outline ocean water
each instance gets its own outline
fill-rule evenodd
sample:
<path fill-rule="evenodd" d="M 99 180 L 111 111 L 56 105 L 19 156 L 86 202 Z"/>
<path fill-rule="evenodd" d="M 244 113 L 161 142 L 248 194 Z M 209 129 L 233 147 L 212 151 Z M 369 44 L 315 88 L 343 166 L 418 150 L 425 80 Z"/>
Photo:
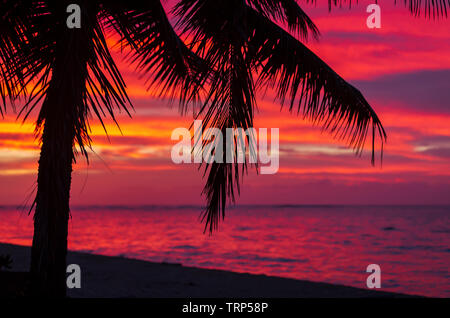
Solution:
<path fill-rule="evenodd" d="M 151 261 L 180 263 L 184 265 L 270 275 L 342 284 L 365 288 L 368 275 L 365 270 L 369 264 L 378 264 L 381 268 L 381 278 L 382 290 L 429 296 L 450 297 L 450 207 L 439 206 L 245 206 L 229 209 L 225 221 L 221 223 L 219 231 L 211 236 L 203 233 L 203 226 L 199 221 L 200 207 L 162 207 L 148 206 L 144 207 L 73 207 L 69 230 L 69 249 L 74 250 L 109 255 L 118 255 Z M 32 236 L 32 219 L 24 210 L 4 207 L 0 211 L 0 242 L 30 245 Z"/>

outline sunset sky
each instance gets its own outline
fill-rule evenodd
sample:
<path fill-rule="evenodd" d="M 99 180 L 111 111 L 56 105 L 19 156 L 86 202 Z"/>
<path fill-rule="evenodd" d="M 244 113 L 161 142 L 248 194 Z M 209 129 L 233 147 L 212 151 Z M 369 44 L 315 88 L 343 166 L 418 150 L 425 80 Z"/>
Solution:
<path fill-rule="evenodd" d="M 359 159 L 342 142 L 333 140 L 330 135 L 284 109 L 280 112 L 280 105 L 274 102 L 270 92 L 259 98 L 259 109 L 255 119 L 255 127 L 280 128 L 280 169 L 276 175 L 258 175 L 252 170 L 244 179 L 241 195 L 236 203 L 249 204 L 450 204 L 450 20 L 430 20 L 411 16 L 402 4 L 393 7 L 394 1 L 382 1 L 381 6 L 381 29 L 368 29 L 366 25 L 366 6 L 372 1 L 361 1 L 350 10 L 346 7 L 328 12 L 327 1 L 318 1 L 318 6 L 303 4 L 304 10 L 312 17 L 322 34 L 319 42 L 310 42 L 306 44 L 345 79 L 360 89 L 379 116 L 388 135 L 382 168 L 378 163 L 373 167 L 370 163 L 370 150 Z M 170 151 L 175 142 L 170 139 L 172 130 L 178 127 L 189 127 L 193 117 L 179 115 L 176 103 L 171 109 L 165 100 L 154 97 L 146 89 L 146 85 L 122 59 L 118 53 L 116 60 L 127 82 L 129 94 L 135 107 L 131 119 L 123 114 L 118 117 L 122 133 L 112 125 L 108 125 L 109 141 L 97 120 L 91 122 L 95 154 L 91 154 L 89 167 L 82 156 L 78 158 L 73 177 L 72 205 L 91 204 L 109 205 L 116 204 L 203 204 L 204 200 L 200 195 L 203 187 L 202 173 L 193 164 L 177 165 L 171 162 Z M 34 136 L 34 123 L 32 119 L 24 123 L 10 110 L 0 122 L 0 201 L 2 205 L 32 203 L 40 145 Z"/>

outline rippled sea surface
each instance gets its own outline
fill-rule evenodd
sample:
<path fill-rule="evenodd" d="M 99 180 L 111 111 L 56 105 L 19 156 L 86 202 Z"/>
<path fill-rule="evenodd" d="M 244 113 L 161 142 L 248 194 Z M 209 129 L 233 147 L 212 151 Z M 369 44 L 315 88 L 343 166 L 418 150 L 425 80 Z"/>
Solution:
<path fill-rule="evenodd" d="M 69 249 L 107 255 L 117 255 L 153 261 L 177 262 L 183 265 L 280 276 L 342 284 L 366 288 L 366 267 L 370 264 L 379 264 L 381 268 L 382 290 L 441 297 L 450 297 L 450 207 L 350 206 L 245 206 L 230 209 L 218 232 L 211 236 L 203 233 L 203 226 L 199 220 L 201 209 L 194 207 L 81 207 L 73 209 L 69 229 Z M 24 210 L 4 207 L 0 211 L 0 241 L 30 246 L 32 235 L 32 219 Z"/>

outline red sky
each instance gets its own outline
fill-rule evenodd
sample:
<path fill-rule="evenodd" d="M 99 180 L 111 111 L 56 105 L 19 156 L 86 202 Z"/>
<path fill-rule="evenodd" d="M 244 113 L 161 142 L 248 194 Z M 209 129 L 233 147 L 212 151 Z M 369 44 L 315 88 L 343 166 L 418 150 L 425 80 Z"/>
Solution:
<path fill-rule="evenodd" d="M 328 12 L 325 0 L 319 5 L 303 5 L 305 11 L 312 17 L 322 34 L 320 41 L 306 44 L 342 76 L 361 90 L 378 114 L 388 134 L 383 166 L 371 166 L 368 151 L 359 159 L 340 142 L 333 140 L 328 134 L 284 110 L 268 96 L 259 98 L 259 110 L 254 127 L 280 128 L 280 169 L 276 175 L 257 175 L 252 171 L 246 176 L 238 203 L 257 204 L 450 204 L 450 20 L 435 21 L 412 17 L 400 3 L 396 8 L 387 0 L 381 4 L 382 29 L 367 29 L 365 8 L 372 1 L 361 1 L 350 10 L 346 7 Z M 97 121 L 91 122 L 95 154 L 91 154 L 89 167 L 81 157 L 75 167 L 72 191 L 72 204 L 202 204 L 204 199 L 200 195 L 203 185 L 202 175 L 193 164 L 176 165 L 171 162 L 170 150 L 174 143 L 170 138 L 172 130 L 178 127 L 189 127 L 192 118 L 179 116 L 176 106 L 169 108 L 166 101 L 152 97 L 145 89 L 145 83 L 117 55 L 120 68 L 126 80 L 135 109 L 132 119 L 122 115 L 117 116 L 124 136 L 112 125 L 108 127 L 110 142 Z M 0 204 L 15 204 L 30 203 L 35 186 L 39 145 L 34 138 L 32 120 L 22 125 L 11 111 L 0 122 Z"/>

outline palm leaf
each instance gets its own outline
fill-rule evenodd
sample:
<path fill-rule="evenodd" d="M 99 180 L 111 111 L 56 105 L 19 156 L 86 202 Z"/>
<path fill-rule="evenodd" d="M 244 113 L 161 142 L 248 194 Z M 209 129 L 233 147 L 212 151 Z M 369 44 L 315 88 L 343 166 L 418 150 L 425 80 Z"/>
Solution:
<path fill-rule="evenodd" d="M 157 87 L 160 95 L 179 96 L 180 106 L 185 106 L 190 102 L 198 101 L 200 91 L 206 80 L 207 65 L 186 46 L 176 33 L 169 21 L 162 5 L 158 0 L 144 1 L 129 0 L 131 1 L 105 1 L 104 6 L 107 17 L 107 26 L 122 35 L 118 45 L 128 47 L 132 49 L 128 59 L 131 63 L 136 65 L 141 74 L 146 77 L 150 87 Z"/>
<path fill-rule="evenodd" d="M 82 11 L 83 28 L 75 30 L 67 31 L 66 20 L 66 7 L 64 3 L 56 2 L 49 2 L 41 5 L 45 8 L 46 14 L 32 16 L 36 32 L 28 39 L 24 57 L 18 54 L 21 68 L 26 70 L 27 84 L 32 82 L 33 88 L 28 94 L 25 89 L 20 92 L 27 97 L 27 101 L 21 110 L 19 116 L 23 115 L 24 121 L 32 111 L 43 100 L 36 123 L 36 132 L 41 132 L 46 119 L 57 113 L 53 108 L 56 103 L 47 103 L 49 86 L 60 87 L 68 78 L 54 76 L 54 70 L 65 66 L 57 63 L 56 55 L 60 55 L 58 61 L 64 60 L 68 63 L 78 63 L 81 70 L 87 68 L 82 85 L 78 83 L 76 78 L 71 78 L 73 87 L 73 94 L 83 97 L 77 103 L 77 107 L 70 110 L 73 121 L 73 131 L 75 131 L 75 139 L 83 154 L 87 157 L 86 147 L 90 147 L 89 126 L 89 118 L 93 115 L 97 117 L 104 127 L 103 118 L 109 114 L 116 123 L 114 112 L 115 107 L 121 109 L 128 113 L 128 106 L 131 105 L 126 92 L 126 87 L 121 75 L 109 51 L 102 25 L 98 19 L 100 8 L 97 3 L 83 4 Z M 69 47 L 61 47 L 60 42 Z M 72 47 L 73 43 L 79 44 Z M 87 67 L 82 63 L 86 63 Z"/>
<path fill-rule="evenodd" d="M 180 18 L 179 24 L 183 31 L 194 44 L 195 53 L 205 60 L 210 67 L 210 75 L 209 88 L 204 102 L 197 115 L 202 116 L 204 128 L 213 127 L 220 129 L 225 136 L 225 128 L 241 128 L 246 129 L 253 126 L 253 116 L 256 103 L 254 90 L 255 86 L 252 71 L 255 67 L 246 58 L 247 53 L 246 40 L 246 30 L 242 28 L 242 17 L 244 7 L 240 1 L 198 1 L 186 0 L 179 3 L 175 10 L 176 15 Z M 239 192 L 239 177 L 240 173 L 238 164 L 226 163 L 226 149 L 224 144 L 222 163 L 205 164 L 204 174 L 210 173 L 203 192 L 207 200 L 207 207 L 203 214 L 203 218 L 206 222 L 205 230 L 209 227 L 210 232 L 217 228 L 220 216 L 224 217 L 227 198 L 234 199 L 235 186 Z M 242 167 L 242 173 L 247 169 L 245 163 Z M 204 139 L 210 139 L 207 134 Z"/>
<path fill-rule="evenodd" d="M 44 4 L 37 5 L 38 1 L 18 1 L 5 0 L 0 3 L 0 11 L 2 14 L 0 17 L 0 93 L 5 111 L 7 102 L 11 103 L 13 107 L 16 100 L 22 96 L 28 97 L 27 85 L 40 74 L 49 64 L 52 54 L 48 51 L 49 45 L 46 36 L 50 24 L 39 25 L 39 21 L 48 22 L 46 18 L 48 13 L 48 9 Z M 2 107 L 0 107 L 0 114 L 2 111 Z"/>
<path fill-rule="evenodd" d="M 278 19 L 282 16 L 276 9 L 281 1 L 249 1 L 249 5 L 237 0 L 182 0 L 175 9 L 183 30 L 195 44 L 196 53 L 204 59 L 214 70 L 210 87 L 206 101 L 200 111 L 205 127 L 216 127 L 222 130 L 241 127 L 245 130 L 253 125 L 253 115 L 256 107 L 255 90 L 269 85 L 274 87 L 281 102 L 289 101 L 291 111 L 296 107 L 305 117 L 342 138 L 347 137 L 348 143 L 360 154 L 370 128 L 372 133 L 372 162 L 375 158 L 375 138 L 377 133 L 383 143 L 386 135 L 378 117 L 359 91 L 345 81 L 305 46 L 294 37 L 269 18 Z M 206 221 L 205 227 L 212 231 L 217 228 L 218 220 L 224 217 L 227 197 L 234 201 L 234 188 L 239 189 L 239 168 L 237 164 L 223 163 L 213 163 L 205 165 L 205 174 L 209 173 L 204 191 L 208 203 L 202 218 Z M 257 81 L 252 77 L 258 73 Z M 244 164 L 242 172 L 246 171 Z"/>
<path fill-rule="evenodd" d="M 450 0 L 404 0 L 405 7 L 407 6 L 411 13 L 419 17 L 423 11 L 424 16 L 436 18 L 441 17 L 447 17 L 447 8 L 450 7 Z"/>
<path fill-rule="evenodd" d="M 294 32 L 302 38 L 302 39 L 307 40 L 310 33 L 316 40 L 320 34 L 318 29 L 314 23 L 298 4 L 297 0 L 247 0 L 247 4 L 254 8 L 258 12 L 275 21 L 287 24 L 289 31 Z"/>
<path fill-rule="evenodd" d="M 264 86 L 268 84 L 275 88 L 282 104 L 289 98 L 289 110 L 293 111 L 296 105 L 298 112 L 302 112 L 305 118 L 309 119 L 334 133 L 339 138 L 348 138 L 349 145 L 355 148 L 359 153 L 362 149 L 370 126 L 372 126 L 372 132 L 376 131 L 381 140 L 385 140 L 385 133 L 379 119 L 374 111 L 359 91 L 344 80 L 316 55 L 300 42 L 281 28 L 268 19 L 249 8 L 247 18 L 247 23 L 253 36 L 249 41 L 249 45 L 258 48 L 254 56 L 249 57 L 260 62 L 262 66 L 259 72 L 258 84 Z M 372 161 L 374 161 L 374 146 L 372 152 Z M 377 137 L 373 133 L 371 138 Z"/>

